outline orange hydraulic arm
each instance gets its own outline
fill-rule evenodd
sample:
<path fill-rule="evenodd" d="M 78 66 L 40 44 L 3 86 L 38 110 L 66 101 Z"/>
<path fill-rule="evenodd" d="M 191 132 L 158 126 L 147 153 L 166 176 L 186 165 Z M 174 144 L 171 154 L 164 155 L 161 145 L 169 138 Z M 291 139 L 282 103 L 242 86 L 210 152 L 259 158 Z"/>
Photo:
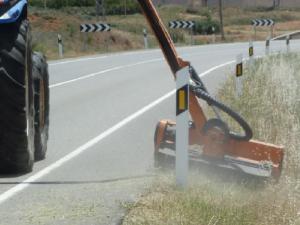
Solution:
<path fill-rule="evenodd" d="M 189 65 L 189 62 L 183 61 L 178 55 L 176 51 L 172 40 L 164 25 L 159 16 L 151 0 L 138 0 L 141 6 L 145 16 L 157 39 L 163 52 L 166 59 L 172 71 L 175 79 L 176 77 L 176 73 L 181 69 Z M 190 93 L 190 112 L 193 119 L 198 126 L 199 124 L 201 129 L 203 125 L 206 121 L 206 117 L 199 117 L 199 112 L 202 112 L 202 115 L 204 115 L 196 97 L 194 93 Z"/>
<path fill-rule="evenodd" d="M 193 122 L 193 126 L 190 127 L 190 145 L 197 145 L 201 146 L 204 157 L 212 159 L 225 159 L 229 162 L 239 165 L 239 168 L 244 168 L 244 166 L 248 166 L 258 169 L 270 166 L 271 170 L 271 174 L 275 177 L 279 177 L 281 173 L 283 157 L 283 149 L 282 147 L 251 140 L 240 140 L 232 137 L 226 138 L 224 134 L 224 130 L 216 129 L 212 129 L 204 132 L 204 128 L 208 121 L 198 101 L 197 93 L 191 89 L 190 94 L 190 112 Z M 175 79 L 176 77 L 176 73 L 181 69 L 190 65 L 190 63 L 184 61 L 178 56 L 173 43 L 151 0 L 138 0 L 144 14 L 158 41 L 166 59 L 172 71 Z M 159 123 L 156 133 L 156 152 L 161 147 L 163 142 L 166 144 L 171 145 L 175 143 L 174 136 L 165 134 L 168 126 L 176 126 L 173 122 L 163 121 Z"/>

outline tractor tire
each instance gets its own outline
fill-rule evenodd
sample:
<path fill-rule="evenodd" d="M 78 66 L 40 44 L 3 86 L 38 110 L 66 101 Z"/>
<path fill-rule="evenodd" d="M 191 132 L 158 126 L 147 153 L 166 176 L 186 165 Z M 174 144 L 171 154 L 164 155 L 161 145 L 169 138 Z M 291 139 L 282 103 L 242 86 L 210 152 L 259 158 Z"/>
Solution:
<path fill-rule="evenodd" d="M 34 52 L 32 57 L 33 67 L 34 93 L 35 118 L 35 159 L 36 161 L 45 159 L 47 148 L 47 143 L 49 135 L 49 80 L 48 65 L 45 56 L 40 53 Z"/>
<path fill-rule="evenodd" d="M 0 113 L 0 165 L 5 172 L 20 173 L 31 172 L 34 161 L 34 91 L 32 75 L 32 60 L 31 39 L 29 22 L 25 19 L 20 18 L 18 22 L 0 26 Z"/>

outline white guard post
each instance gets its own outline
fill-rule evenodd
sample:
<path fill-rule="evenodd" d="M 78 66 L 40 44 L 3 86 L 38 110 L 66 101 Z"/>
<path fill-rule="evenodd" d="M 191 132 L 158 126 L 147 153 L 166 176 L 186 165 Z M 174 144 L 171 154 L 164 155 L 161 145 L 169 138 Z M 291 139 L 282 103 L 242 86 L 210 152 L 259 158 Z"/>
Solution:
<path fill-rule="evenodd" d="M 256 41 L 257 37 L 257 30 L 256 26 L 253 26 L 254 36 L 254 41 Z"/>
<path fill-rule="evenodd" d="M 268 37 L 266 41 L 266 49 L 265 54 L 268 55 L 270 54 L 270 38 Z"/>
<path fill-rule="evenodd" d="M 214 26 L 212 28 L 213 35 L 212 33 L 212 43 L 215 43 L 216 41 L 216 37 L 215 30 L 216 30 Z"/>
<path fill-rule="evenodd" d="M 58 35 L 58 41 L 59 55 L 60 58 L 63 58 L 63 44 L 62 37 L 59 33 Z"/>
<path fill-rule="evenodd" d="M 290 53 L 290 36 L 289 34 L 286 38 L 287 52 L 288 53 Z"/>
<path fill-rule="evenodd" d="M 242 78 L 243 74 L 243 55 L 241 54 L 239 54 L 236 59 L 236 72 L 235 70 L 236 74 L 236 96 L 239 97 L 242 95 L 243 87 L 243 79 L 242 81 L 243 77 Z"/>
<path fill-rule="evenodd" d="M 190 76 L 189 69 L 190 68 L 186 67 L 177 72 L 176 77 L 176 84 L 177 88 L 176 97 L 176 152 L 176 183 L 178 187 L 184 188 L 187 186 L 188 174 L 188 167 L 189 169 L 188 160 L 188 156 L 189 134 L 189 86 Z"/>
<path fill-rule="evenodd" d="M 252 41 L 250 41 L 249 44 L 249 53 L 248 51 L 249 55 L 249 66 L 252 71 L 254 64 L 254 46 Z"/>
<path fill-rule="evenodd" d="M 143 29 L 144 42 L 145 48 L 146 49 L 148 49 L 148 36 L 147 29 Z"/>

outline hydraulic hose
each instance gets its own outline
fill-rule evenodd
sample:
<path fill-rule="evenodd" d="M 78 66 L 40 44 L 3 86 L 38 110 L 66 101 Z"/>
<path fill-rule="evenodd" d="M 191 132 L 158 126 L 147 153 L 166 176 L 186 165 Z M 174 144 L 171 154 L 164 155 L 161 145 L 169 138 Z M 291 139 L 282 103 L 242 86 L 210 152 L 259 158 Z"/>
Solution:
<path fill-rule="evenodd" d="M 208 105 L 213 106 L 219 109 L 227 114 L 237 122 L 244 131 L 245 135 L 241 135 L 231 131 L 229 133 L 230 137 L 236 140 L 241 141 L 248 141 L 253 137 L 253 133 L 251 128 L 247 122 L 236 112 L 224 104 L 220 102 L 211 96 L 208 92 L 204 84 L 201 79 L 197 74 L 193 67 L 190 71 L 192 80 L 196 83 L 196 86 L 191 85 L 191 91 L 193 91 L 197 97 L 202 99 L 208 103 Z"/>

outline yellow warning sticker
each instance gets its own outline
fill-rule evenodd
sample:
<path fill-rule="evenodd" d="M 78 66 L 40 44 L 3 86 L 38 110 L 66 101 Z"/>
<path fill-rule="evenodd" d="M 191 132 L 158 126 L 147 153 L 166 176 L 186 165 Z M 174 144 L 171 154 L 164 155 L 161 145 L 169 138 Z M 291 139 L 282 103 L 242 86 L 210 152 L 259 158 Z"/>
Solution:
<path fill-rule="evenodd" d="M 241 63 L 239 64 L 237 64 L 236 69 L 236 76 L 239 77 L 243 75 L 243 64 Z"/>
<path fill-rule="evenodd" d="M 179 93 L 179 110 L 185 110 L 186 105 L 185 100 L 185 91 L 184 90 L 180 90 Z"/>
<path fill-rule="evenodd" d="M 255 48 L 251 47 L 249 49 L 249 55 L 251 58 L 254 54 L 254 49 Z"/>
<path fill-rule="evenodd" d="M 189 86 L 187 85 L 177 90 L 176 99 L 177 103 L 176 104 L 176 114 L 178 115 L 188 110 L 189 101 L 188 98 L 189 92 L 188 94 L 189 88 Z"/>

